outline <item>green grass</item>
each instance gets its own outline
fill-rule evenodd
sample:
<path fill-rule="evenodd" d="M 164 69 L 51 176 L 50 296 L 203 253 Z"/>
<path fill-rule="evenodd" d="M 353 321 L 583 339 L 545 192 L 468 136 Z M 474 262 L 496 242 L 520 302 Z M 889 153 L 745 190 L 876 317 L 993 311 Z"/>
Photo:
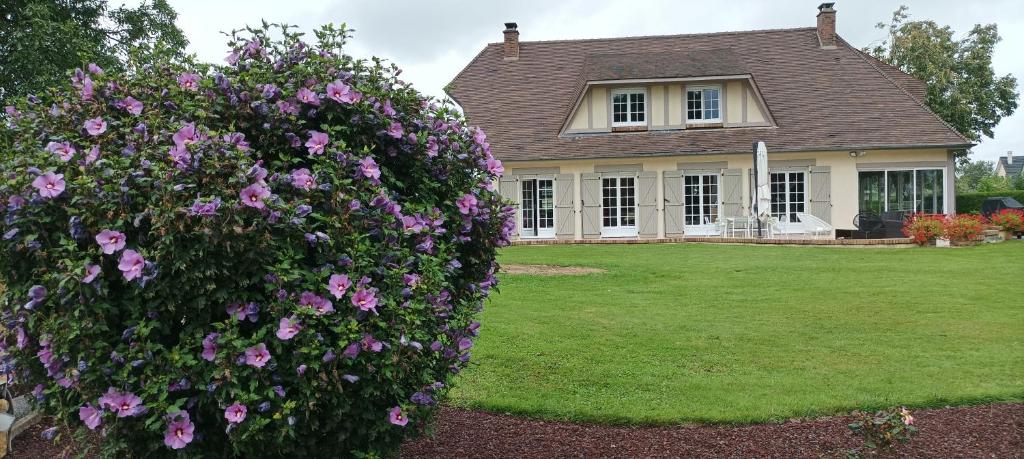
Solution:
<path fill-rule="evenodd" d="M 599 245 L 511 247 L 501 253 L 500 262 L 588 266 L 606 269 L 607 273 L 556 277 L 501 275 L 501 290 L 486 306 L 471 368 L 463 372 L 452 399 L 459 406 L 546 418 L 618 423 L 664 424 L 685 422 L 752 423 L 906 404 L 913 407 L 1024 400 L 1024 242 L 1007 243 L 956 249 L 917 248 L 911 249 L 697 245 Z"/>

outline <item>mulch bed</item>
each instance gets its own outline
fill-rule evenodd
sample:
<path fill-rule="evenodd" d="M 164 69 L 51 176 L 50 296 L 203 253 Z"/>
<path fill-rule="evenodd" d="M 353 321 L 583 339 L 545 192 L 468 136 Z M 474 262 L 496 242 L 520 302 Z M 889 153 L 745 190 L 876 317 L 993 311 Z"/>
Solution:
<path fill-rule="evenodd" d="M 763 457 L 796 458 L 843 457 L 844 451 L 859 446 L 859 441 L 846 426 L 850 421 L 850 417 L 834 417 L 737 427 L 694 425 L 663 427 L 623 427 L 538 420 L 444 407 L 438 419 L 435 439 L 425 438 L 405 443 L 400 456 L 407 459 L 468 457 L 479 458 L 626 458 L 647 457 L 664 458 L 689 457 L 740 458 Z M 900 447 L 897 452 L 900 458 L 1024 458 L 1024 404 L 997 404 L 971 407 L 914 410 L 915 424 L 921 431 L 910 443 Z M 8 457 L 17 459 L 66 457 L 61 454 L 76 450 L 65 442 L 58 446 L 43 439 L 40 434 L 49 424 L 44 420 L 15 439 L 13 453 Z"/>

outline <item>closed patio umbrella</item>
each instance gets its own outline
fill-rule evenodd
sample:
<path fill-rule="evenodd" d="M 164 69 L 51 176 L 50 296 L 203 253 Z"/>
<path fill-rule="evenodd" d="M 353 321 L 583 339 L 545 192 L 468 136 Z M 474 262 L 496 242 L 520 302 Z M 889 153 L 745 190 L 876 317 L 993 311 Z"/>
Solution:
<path fill-rule="evenodd" d="M 754 146 L 754 167 L 755 171 L 754 178 L 755 182 L 753 187 L 754 191 L 753 201 L 751 207 L 752 214 L 758 220 L 758 238 L 761 234 L 762 222 L 767 221 L 771 214 L 770 208 L 771 202 L 767 153 L 767 148 L 764 142 L 758 141 Z"/>

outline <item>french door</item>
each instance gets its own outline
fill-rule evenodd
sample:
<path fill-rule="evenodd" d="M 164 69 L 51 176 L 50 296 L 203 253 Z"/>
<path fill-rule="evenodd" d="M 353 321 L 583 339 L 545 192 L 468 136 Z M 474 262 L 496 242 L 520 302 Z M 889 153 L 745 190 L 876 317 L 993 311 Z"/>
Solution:
<path fill-rule="evenodd" d="M 521 181 L 521 213 L 520 236 L 526 238 L 555 238 L 554 197 L 554 187 L 552 179 L 526 179 Z"/>
<path fill-rule="evenodd" d="M 715 224 L 720 218 L 719 176 L 715 174 L 705 174 L 701 175 L 683 175 L 684 216 L 685 233 L 691 235 L 709 235 L 716 234 Z"/>
<path fill-rule="evenodd" d="M 771 213 L 780 223 L 800 222 L 796 214 L 806 212 L 806 172 L 772 172 L 770 176 L 771 204 Z"/>
<path fill-rule="evenodd" d="M 636 190 L 635 177 L 602 177 L 602 228 L 601 233 L 603 237 L 629 237 L 637 235 L 636 217 L 637 213 Z"/>

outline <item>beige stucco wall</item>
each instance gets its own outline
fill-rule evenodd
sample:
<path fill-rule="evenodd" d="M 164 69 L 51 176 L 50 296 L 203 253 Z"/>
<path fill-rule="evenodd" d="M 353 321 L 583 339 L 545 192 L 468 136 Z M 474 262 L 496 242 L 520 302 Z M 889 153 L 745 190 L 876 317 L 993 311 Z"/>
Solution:
<path fill-rule="evenodd" d="M 858 164 L 862 167 L 890 162 L 895 167 L 905 167 L 910 163 L 927 163 L 930 167 L 942 162 L 946 171 L 945 204 L 948 213 L 954 211 L 953 166 L 952 155 L 944 149 L 869 150 L 856 157 L 851 157 L 849 150 L 787 153 L 774 153 L 769 150 L 769 161 L 814 160 L 815 166 L 830 166 L 831 200 L 832 205 L 831 220 L 833 227 L 842 230 L 854 229 L 853 220 L 859 211 L 858 194 Z M 581 211 L 581 185 L 580 174 L 594 172 L 596 166 L 620 164 L 642 164 L 644 171 L 657 171 L 657 185 L 658 237 L 665 237 L 664 208 L 664 188 L 662 171 L 679 169 L 678 163 L 726 162 L 729 169 L 743 169 L 743 210 L 748 213 L 751 199 L 749 191 L 749 171 L 753 163 L 751 153 L 736 154 L 673 156 L 642 158 L 632 157 L 615 159 L 583 160 L 515 161 L 504 162 L 506 170 L 525 168 L 558 168 L 561 174 L 574 174 L 574 195 L 576 215 L 576 239 L 582 239 L 582 230 L 579 218 Z"/>

